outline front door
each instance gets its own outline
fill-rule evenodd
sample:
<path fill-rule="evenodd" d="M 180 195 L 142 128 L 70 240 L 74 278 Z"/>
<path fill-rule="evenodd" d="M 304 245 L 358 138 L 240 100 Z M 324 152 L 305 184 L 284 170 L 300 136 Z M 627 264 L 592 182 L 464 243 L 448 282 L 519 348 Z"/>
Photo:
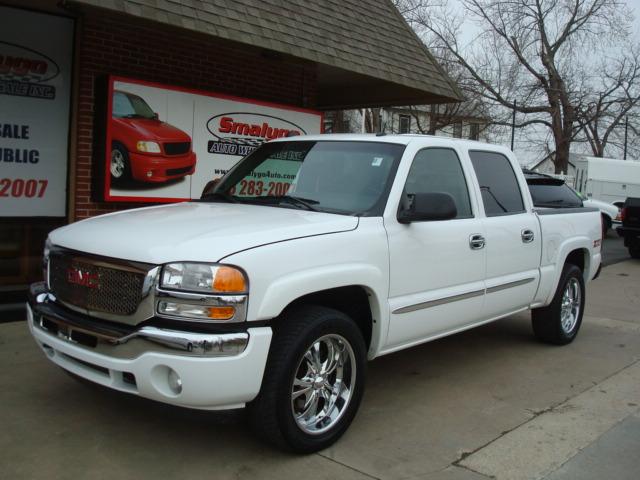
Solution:
<path fill-rule="evenodd" d="M 400 224 L 395 217 L 385 219 L 390 251 L 390 325 L 385 350 L 390 351 L 439 336 L 478 321 L 483 308 L 484 293 L 485 253 L 482 243 L 484 228 L 482 221 L 474 210 L 470 196 L 463 165 L 455 150 L 448 148 L 426 148 L 416 153 L 407 178 L 403 195 L 408 200 L 416 193 L 444 192 L 453 196 L 457 209 L 457 218 L 449 220 L 416 222 L 408 224 Z M 468 172 L 471 166 L 468 162 L 466 167 Z"/>

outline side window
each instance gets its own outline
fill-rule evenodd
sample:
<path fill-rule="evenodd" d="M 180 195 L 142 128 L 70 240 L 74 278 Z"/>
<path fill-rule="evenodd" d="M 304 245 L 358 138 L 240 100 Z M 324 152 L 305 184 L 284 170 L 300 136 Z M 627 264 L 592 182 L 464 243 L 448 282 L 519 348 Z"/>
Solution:
<path fill-rule="evenodd" d="M 456 153 L 452 149 L 438 148 L 427 148 L 417 153 L 413 161 L 405 186 L 405 192 L 410 195 L 417 193 L 449 193 L 453 198 L 457 208 L 457 218 L 469 218 L 473 216 L 467 186 L 460 162 Z"/>
<path fill-rule="evenodd" d="M 480 185 L 486 216 L 494 216 L 521 213 L 525 211 L 521 192 L 514 172 L 509 161 L 504 155 L 494 152 L 470 151 L 469 154 Z"/>

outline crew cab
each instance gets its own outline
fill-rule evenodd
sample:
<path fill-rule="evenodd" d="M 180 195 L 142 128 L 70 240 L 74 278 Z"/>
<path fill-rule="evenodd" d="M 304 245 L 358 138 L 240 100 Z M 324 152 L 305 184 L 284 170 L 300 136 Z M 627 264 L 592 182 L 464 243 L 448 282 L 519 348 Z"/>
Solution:
<path fill-rule="evenodd" d="M 28 310 L 30 332 L 49 359 L 72 374 L 116 390 L 183 407 L 214 410 L 246 407 L 252 423 L 263 438 L 295 452 L 313 452 L 336 442 L 353 420 L 364 393 L 366 361 L 531 309 L 533 332 L 542 341 L 563 346 L 576 338 L 585 308 L 585 284 L 596 276 L 600 266 L 601 216 L 594 208 L 536 209 L 514 154 L 506 148 L 477 142 L 416 135 L 317 135 L 269 141 L 239 162 L 199 200 L 114 213 L 85 220 L 51 232 L 45 250 L 45 282 L 32 285 Z"/>

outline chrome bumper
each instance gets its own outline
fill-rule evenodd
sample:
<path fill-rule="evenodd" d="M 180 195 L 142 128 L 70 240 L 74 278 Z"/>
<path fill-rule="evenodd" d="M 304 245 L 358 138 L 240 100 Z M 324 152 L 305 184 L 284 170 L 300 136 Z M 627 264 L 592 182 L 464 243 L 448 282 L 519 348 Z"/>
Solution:
<path fill-rule="evenodd" d="M 225 357 L 239 355 L 245 350 L 249 342 L 249 332 L 229 333 L 200 333 L 181 331 L 148 326 L 143 326 L 136 330 L 127 332 L 113 328 L 84 324 L 70 317 L 68 318 L 52 305 L 56 298 L 46 291 L 31 296 L 29 303 L 32 311 L 32 323 L 33 327 L 57 338 L 94 352 L 116 358 L 127 359 L 135 358 L 146 352 L 171 353 L 199 357 Z"/>

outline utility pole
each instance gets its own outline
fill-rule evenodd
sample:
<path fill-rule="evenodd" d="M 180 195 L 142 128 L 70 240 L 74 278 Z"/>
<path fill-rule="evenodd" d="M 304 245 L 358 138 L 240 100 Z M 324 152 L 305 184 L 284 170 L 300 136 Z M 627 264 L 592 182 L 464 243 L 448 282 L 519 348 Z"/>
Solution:
<path fill-rule="evenodd" d="M 625 123 L 624 140 L 624 146 L 623 159 L 626 160 L 627 158 L 627 150 L 628 130 L 628 114 L 625 119 Z"/>
<path fill-rule="evenodd" d="M 512 116 L 512 122 L 511 143 L 511 150 L 513 151 L 514 147 L 515 127 L 516 116 L 516 112 L 517 100 L 514 99 L 513 111 Z"/>

